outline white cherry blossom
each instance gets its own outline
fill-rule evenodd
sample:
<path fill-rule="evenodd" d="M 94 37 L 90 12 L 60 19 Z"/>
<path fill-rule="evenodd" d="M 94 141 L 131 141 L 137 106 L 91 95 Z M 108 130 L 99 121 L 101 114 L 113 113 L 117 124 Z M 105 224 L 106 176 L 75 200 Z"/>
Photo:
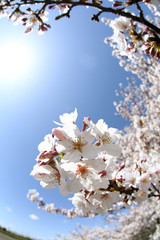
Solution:
<path fill-rule="evenodd" d="M 64 113 L 64 114 L 59 116 L 59 118 L 61 122 L 62 123 L 59 123 L 55 121 L 53 122 L 59 125 L 63 125 L 62 126 L 65 124 L 72 124 L 70 123 L 75 124 L 76 120 L 77 120 L 78 114 L 76 107 L 74 111 L 75 112 L 68 113 Z"/>
<path fill-rule="evenodd" d="M 112 208 L 114 203 L 117 203 L 120 199 L 119 193 L 115 192 L 107 192 L 107 191 L 102 193 L 97 191 L 97 192 L 90 196 L 88 200 L 90 201 L 90 202 L 94 207 L 94 211 L 99 214 L 105 214 L 108 210 Z"/>
<path fill-rule="evenodd" d="M 102 175 L 101 172 L 104 168 L 105 170 L 105 164 L 103 160 L 101 159 L 88 159 L 90 160 L 86 160 L 74 163 L 75 162 L 65 163 L 67 164 L 62 164 L 62 168 L 68 173 L 68 177 L 70 177 L 70 179 L 67 183 L 67 186 L 70 192 L 75 193 L 76 193 L 84 188 L 88 191 L 94 191 L 100 188 L 104 188 L 105 189 L 108 187 L 109 183 L 108 179 L 107 177 Z"/>
<path fill-rule="evenodd" d="M 68 125 L 68 124 L 63 127 L 63 130 L 65 138 L 65 139 L 56 143 L 56 148 L 58 152 L 61 152 L 65 154 L 63 158 L 64 161 L 75 161 L 73 162 L 79 161 L 82 157 L 85 158 L 93 158 L 97 156 L 98 152 L 98 148 L 92 144 L 95 138 L 91 133 L 91 131 L 87 130 L 81 132 L 75 124 L 72 124 Z"/>
<path fill-rule="evenodd" d="M 119 18 L 115 18 L 115 19 L 111 21 L 110 25 L 116 32 L 116 30 L 121 31 L 125 31 L 129 29 L 130 27 L 130 20 L 124 17 L 117 17 Z"/>
<path fill-rule="evenodd" d="M 100 146 L 101 147 L 101 151 L 106 151 L 106 153 L 113 156 L 117 156 L 120 155 L 121 151 L 121 148 L 117 145 L 112 143 L 115 142 L 118 138 L 118 137 L 120 134 L 118 130 L 114 128 L 108 128 L 108 126 L 104 121 L 103 119 L 98 120 L 97 124 L 95 124 L 91 121 L 86 118 L 85 119 L 86 124 L 88 124 L 92 130 L 92 134 L 94 134 L 96 139 L 99 141 L 96 144 Z"/>
<path fill-rule="evenodd" d="M 74 196 L 68 200 L 72 201 L 72 203 L 77 209 L 81 210 L 84 214 L 87 213 L 92 210 L 92 205 L 88 202 L 90 201 L 87 201 L 83 193 L 84 192 L 81 192 L 74 194 Z"/>
<path fill-rule="evenodd" d="M 43 165 L 39 166 L 39 164 L 36 164 L 30 174 L 32 176 L 37 180 L 39 180 L 42 187 L 48 189 L 52 189 L 56 187 L 58 184 L 60 192 L 63 196 L 67 196 L 69 193 L 66 188 L 66 180 L 64 174 L 63 176 L 63 171 L 60 166 L 52 167 L 49 165 Z"/>
<path fill-rule="evenodd" d="M 47 134 L 44 138 L 44 142 L 43 140 L 38 146 L 38 150 L 41 152 L 48 151 L 46 152 L 53 151 L 54 151 L 55 140 L 52 136 L 51 134 Z"/>

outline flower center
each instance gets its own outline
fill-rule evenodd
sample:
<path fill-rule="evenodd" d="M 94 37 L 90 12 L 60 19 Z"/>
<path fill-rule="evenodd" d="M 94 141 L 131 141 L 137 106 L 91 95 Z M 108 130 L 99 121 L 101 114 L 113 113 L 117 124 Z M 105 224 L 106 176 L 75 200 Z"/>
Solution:
<path fill-rule="evenodd" d="M 77 138 L 73 143 L 74 148 L 77 149 L 81 152 L 82 152 L 82 147 L 84 144 L 83 145 L 80 138 Z"/>
<path fill-rule="evenodd" d="M 103 144 L 104 143 L 110 144 L 112 141 L 110 136 L 107 132 L 103 137 L 102 142 L 103 140 Z"/>
<path fill-rule="evenodd" d="M 89 172 L 88 171 L 88 170 L 86 165 L 77 164 L 76 176 L 77 175 L 85 176 L 83 175 Z"/>

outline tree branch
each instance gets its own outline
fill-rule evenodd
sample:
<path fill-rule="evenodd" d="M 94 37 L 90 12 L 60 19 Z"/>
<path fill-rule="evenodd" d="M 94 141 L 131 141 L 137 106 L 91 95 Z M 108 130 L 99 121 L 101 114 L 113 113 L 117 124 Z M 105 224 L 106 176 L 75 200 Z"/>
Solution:
<path fill-rule="evenodd" d="M 144 25 L 153 31 L 158 34 L 160 34 L 160 28 L 159 28 L 150 22 L 145 19 L 142 10 L 137 2 L 135 3 L 140 13 L 140 16 L 137 16 L 129 12 L 126 12 L 125 13 L 124 8 L 119 9 L 115 9 L 111 7 L 106 7 L 99 4 L 94 1 L 92 2 L 86 2 L 82 0 L 77 1 L 63 0 L 34 0 L 36 1 L 30 0 L 22 0 L 24 1 L 16 2 L 8 1 L 7 3 L 3 4 L 1 4 L 1 9 L 11 8 L 12 10 L 12 7 L 21 6 L 34 5 L 39 4 L 43 4 L 42 10 L 43 9 L 50 5 L 54 5 L 56 6 L 61 5 L 63 4 L 68 6 L 69 8 L 70 9 L 66 12 L 68 13 L 64 13 L 63 16 L 69 16 L 71 11 L 74 7 L 81 6 L 85 6 L 97 9 L 100 11 L 91 18 L 93 20 L 99 21 L 98 17 L 103 13 L 111 13 L 118 16 L 122 16 L 130 19 L 136 22 L 140 23 Z M 61 18 L 59 17 L 57 16 L 57 19 Z"/>

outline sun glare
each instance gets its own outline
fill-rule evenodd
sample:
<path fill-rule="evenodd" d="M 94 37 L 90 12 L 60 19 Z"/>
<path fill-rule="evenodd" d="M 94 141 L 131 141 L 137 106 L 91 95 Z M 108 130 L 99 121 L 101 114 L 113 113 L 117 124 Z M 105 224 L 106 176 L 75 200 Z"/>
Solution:
<path fill-rule="evenodd" d="M 7 80 L 14 80 L 18 78 L 18 77 L 22 77 L 28 69 L 31 64 L 31 56 L 25 44 L 19 43 L 9 43 L 0 46 L 0 79 Z"/>

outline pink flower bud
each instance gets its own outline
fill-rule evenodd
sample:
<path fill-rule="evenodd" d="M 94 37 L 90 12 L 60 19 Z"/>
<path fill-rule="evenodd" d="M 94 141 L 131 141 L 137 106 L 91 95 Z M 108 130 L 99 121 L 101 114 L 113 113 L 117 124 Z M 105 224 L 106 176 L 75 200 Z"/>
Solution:
<path fill-rule="evenodd" d="M 103 177 L 107 175 L 107 171 L 105 170 L 103 170 L 97 174 L 101 175 L 101 177 Z"/>
<path fill-rule="evenodd" d="M 120 171 L 125 167 L 125 163 L 122 163 L 120 166 L 119 171 Z"/>
<path fill-rule="evenodd" d="M 123 5 L 123 2 L 115 1 L 113 3 L 113 7 L 115 7 Z"/>
<path fill-rule="evenodd" d="M 83 125 L 82 132 L 86 130 L 87 125 L 88 126 L 83 120 Z"/>
<path fill-rule="evenodd" d="M 55 136 L 59 141 L 60 139 L 60 141 L 65 139 L 65 136 L 63 135 L 63 131 L 57 128 L 53 128 L 55 129 L 52 129 L 52 137 L 54 137 Z"/>

